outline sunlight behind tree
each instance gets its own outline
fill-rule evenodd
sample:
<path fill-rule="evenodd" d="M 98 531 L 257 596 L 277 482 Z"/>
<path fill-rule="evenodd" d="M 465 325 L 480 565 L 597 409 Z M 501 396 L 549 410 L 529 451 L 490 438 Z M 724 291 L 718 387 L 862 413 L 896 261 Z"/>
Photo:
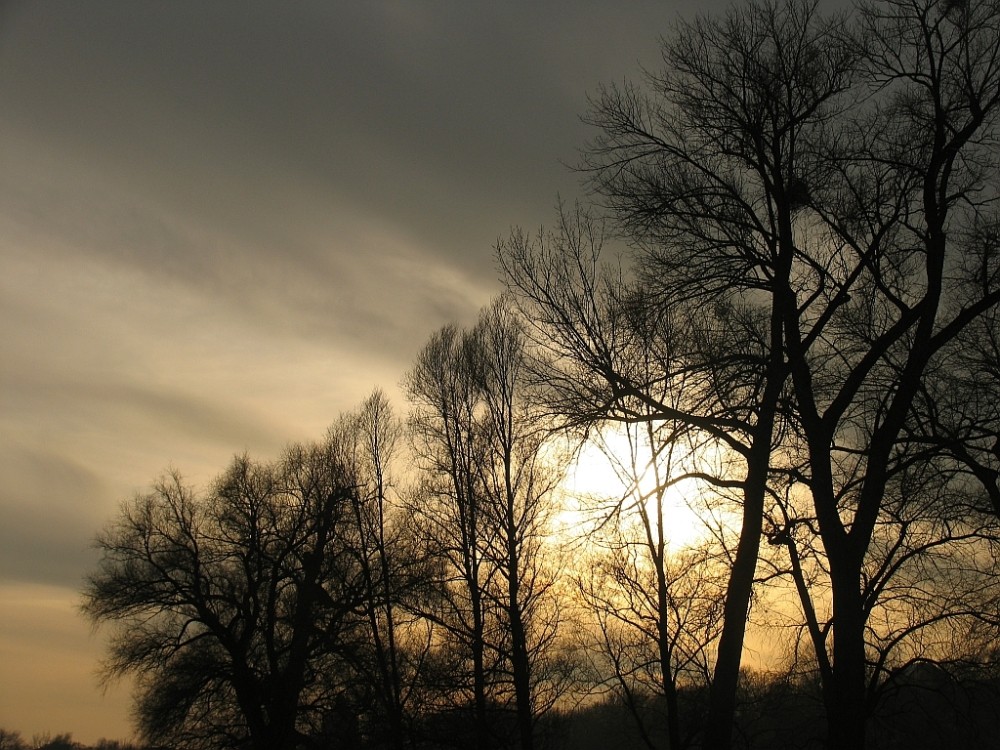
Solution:
<path fill-rule="evenodd" d="M 696 456 L 688 447 L 675 444 L 665 449 L 662 445 L 656 458 L 649 442 L 636 427 L 607 426 L 601 433 L 590 436 L 580 447 L 564 481 L 565 504 L 553 523 L 561 535 L 584 535 L 603 524 L 611 515 L 620 515 L 626 521 L 638 518 L 640 502 L 653 523 L 661 523 L 669 543 L 676 551 L 691 546 L 709 537 L 718 526 L 718 516 L 706 507 L 703 485 L 688 474 L 717 459 L 714 449 L 702 449 Z M 657 512 L 657 490 L 662 491 L 660 513 Z"/>

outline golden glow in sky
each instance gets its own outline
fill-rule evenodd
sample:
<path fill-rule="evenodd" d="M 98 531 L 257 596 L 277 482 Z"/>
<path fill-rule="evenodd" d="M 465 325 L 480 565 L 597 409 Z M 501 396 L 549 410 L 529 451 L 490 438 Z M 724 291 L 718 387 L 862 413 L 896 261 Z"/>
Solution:
<path fill-rule="evenodd" d="M 583 444 L 569 471 L 565 482 L 568 509 L 559 516 L 559 523 L 567 532 L 580 531 L 598 523 L 619 508 L 623 518 L 640 518 L 640 502 L 654 527 L 661 522 L 667 545 L 679 549 L 694 544 L 705 537 L 708 531 L 706 520 L 698 511 L 699 486 L 696 480 L 681 476 L 692 462 L 689 452 L 677 446 L 660 448 L 658 459 L 654 461 L 649 441 L 634 428 L 607 429 L 595 439 L 590 439 Z"/>

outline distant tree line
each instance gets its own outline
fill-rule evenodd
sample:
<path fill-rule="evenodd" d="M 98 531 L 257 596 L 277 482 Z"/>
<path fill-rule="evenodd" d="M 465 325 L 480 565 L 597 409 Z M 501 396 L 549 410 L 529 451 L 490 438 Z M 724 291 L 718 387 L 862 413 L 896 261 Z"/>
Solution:
<path fill-rule="evenodd" d="M 1000 214 L 1000 4 L 995 0 L 879 0 L 828 16 L 811 0 L 766 0 L 678 24 L 663 42 L 663 70 L 597 92 L 587 117 L 597 130 L 580 164 L 593 204 L 561 208 L 552 227 L 532 235 L 516 229 L 496 247 L 507 291 L 468 330 L 449 325 L 430 337 L 403 382 L 409 410 L 399 417 L 381 392 L 333 424 L 323 442 L 290 448 L 272 463 L 239 455 L 209 488 L 197 492 L 174 473 L 128 504 L 98 540 L 102 561 L 86 582 L 84 611 L 113 629 L 106 673 L 137 678 L 136 724 L 148 744 L 182 748 L 507 748 L 614 746 L 703 748 L 979 746 L 1000 731 L 996 642 L 1000 633 Z M 603 444 L 621 480 L 620 493 L 566 492 L 576 449 Z M 699 519 L 699 533 L 681 545 L 672 532 L 670 506 L 680 498 Z M 572 517 L 576 537 L 556 530 Z"/>
<path fill-rule="evenodd" d="M 65 733 L 53 735 L 46 733 L 35 735 L 29 740 L 25 740 L 18 731 L 0 728 L 0 750 L 142 750 L 141 746 L 136 744 L 114 740 L 100 739 L 95 744 L 91 745 L 74 741 L 71 733 Z"/>

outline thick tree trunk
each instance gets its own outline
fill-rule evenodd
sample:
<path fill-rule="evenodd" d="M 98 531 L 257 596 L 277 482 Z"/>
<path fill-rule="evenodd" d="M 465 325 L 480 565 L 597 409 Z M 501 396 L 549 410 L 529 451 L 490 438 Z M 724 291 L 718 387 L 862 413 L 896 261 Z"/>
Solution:
<path fill-rule="evenodd" d="M 782 334 L 780 315 L 772 314 L 770 325 L 770 360 L 764 392 L 761 398 L 757 423 L 754 427 L 751 446 L 747 454 L 747 470 L 744 485 L 741 530 L 727 588 L 722 630 L 719 641 L 716 665 L 709 694 L 709 706 L 704 737 L 704 750 L 730 750 L 732 741 L 742 654 L 763 526 L 764 505 L 771 461 L 771 446 L 777 415 L 778 403 L 784 384 L 786 370 L 781 346 Z"/>
<path fill-rule="evenodd" d="M 716 664 L 709 696 L 709 707 L 703 745 L 705 750 L 730 750 L 735 719 L 736 700 L 747 619 L 758 557 L 762 528 L 764 495 L 770 446 L 768 440 L 765 444 L 768 452 L 759 449 L 755 452 L 760 454 L 748 472 L 740 536 L 727 587 L 722 633 L 720 637 Z"/>
<path fill-rule="evenodd" d="M 864 750 L 866 738 L 866 668 L 863 612 L 860 591 L 860 572 L 855 565 L 834 565 L 831 555 L 831 576 L 833 583 L 833 613 L 835 628 L 833 651 L 832 683 L 826 692 L 828 733 L 828 747 L 832 750 Z"/>

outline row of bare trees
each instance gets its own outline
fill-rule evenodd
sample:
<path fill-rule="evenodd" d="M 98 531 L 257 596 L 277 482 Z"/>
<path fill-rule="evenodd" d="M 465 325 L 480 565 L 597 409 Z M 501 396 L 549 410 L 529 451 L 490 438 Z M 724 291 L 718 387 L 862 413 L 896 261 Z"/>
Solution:
<path fill-rule="evenodd" d="M 925 664 L 965 674 L 993 665 L 1000 618 L 1000 406 L 1000 222 L 997 214 L 1000 5 L 994 0 L 881 0 L 825 16 L 813 0 L 764 0 L 678 25 L 663 43 L 663 71 L 598 93 L 587 118 L 599 132 L 582 158 L 595 206 L 561 210 L 555 226 L 533 235 L 516 230 L 496 248 L 509 295 L 486 308 L 473 328 L 445 327 L 430 338 L 404 381 L 411 415 L 400 423 L 380 393 L 334 425 L 323 444 L 291 448 L 274 464 L 239 457 L 205 494 L 197 494 L 172 475 L 129 505 L 98 542 L 104 558 L 87 583 L 85 611 L 98 622 L 116 622 L 108 673 L 138 676 L 137 720 L 145 735 L 181 747 L 435 746 L 534 748 L 541 715 L 589 692 L 608 690 L 629 710 L 647 747 L 725 749 L 738 740 L 748 651 L 769 651 L 771 668 L 817 684 L 831 749 L 864 748 L 889 694 Z M 558 527 L 572 440 L 596 443 L 605 435 L 622 489 L 607 498 L 574 498 L 590 509 L 586 541 L 567 557 Z M 680 494 L 698 516 L 699 533 L 685 544 L 673 543 L 669 507 Z"/>
<path fill-rule="evenodd" d="M 429 340 L 405 381 L 414 407 L 407 423 L 395 417 L 386 397 L 377 391 L 357 412 L 341 416 L 320 444 L 290 446 L 279 460 L 267 464 L 239 455 L 206 493 L 197 493 L 173 473 L 126 506 L 97 542 L 103 558 L 86 583 L 84 611 L 95 621 L 116 624 L 106 668 L 110 677 L 134 675 L 137 683 L 136 720 L 144 740 L 179 747 L 379 746 L 403 749 L 447 735 L 459 746 L 532 748 L 538 719 L 566 692 L 574 671 L 556 643 L 562 602 L 555 596 L 556 559 L 545 542 L 560 476 L 558 454 L 542 449 L 548 433 L 528 392 L 526 338 L 510 307 L 498 300 L 469 331 L 447 326 Z"/>

